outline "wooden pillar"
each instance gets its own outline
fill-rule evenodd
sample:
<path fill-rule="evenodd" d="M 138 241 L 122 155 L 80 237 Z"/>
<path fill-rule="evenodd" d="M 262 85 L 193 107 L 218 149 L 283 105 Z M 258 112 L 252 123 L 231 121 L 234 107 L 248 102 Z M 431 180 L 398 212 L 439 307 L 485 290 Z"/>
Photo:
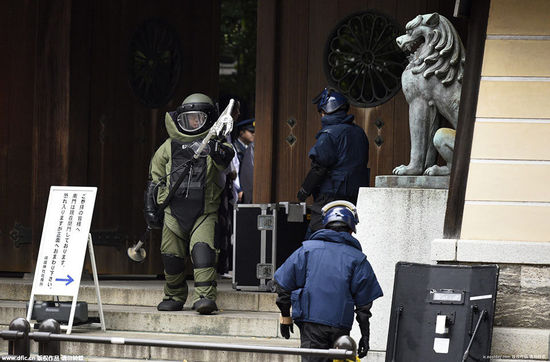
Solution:
<path fill-rule="evenodd" d="M 256 96 L 255 116 L 257 120 L 256 125 L 256 131 L 254 181 L 253 203 L 264 203 L 273 201 L 273 169 L 278 159 L 274 153 L 276 113 L 275 95 L 277 94 L 276 59 L 278 43 L 277 38 L 277 24 L 278 2 L 273 0 L 258 1 L 257 20 L 257 36 L 256 87 L 257 91 Z"/>
<path fill-rule="evenodd" d="M 33 196 L 32 205 L 33 253 L 32 259 L 34 264 L 37 256 L 50 185 L 66 185 L 68 180 L 69 154 L 69 136 L 70 70 L 70 49 L 71 1 L 57 0 L 39 2 L 36 45 L 35 82 L 32 143 L 33 151 L 32 192 Z"/>
<path fill-rule="evenodd" d="M 463 82 L 454 154 L 444 226 L 444 238 L 459 238 L 461 229 L 471 150 L 481 73 L 485 43 L 490 0 L 479 0 L 472 3 L 468 28 L 468 38 L 466 56 L 466 63 Z"/>

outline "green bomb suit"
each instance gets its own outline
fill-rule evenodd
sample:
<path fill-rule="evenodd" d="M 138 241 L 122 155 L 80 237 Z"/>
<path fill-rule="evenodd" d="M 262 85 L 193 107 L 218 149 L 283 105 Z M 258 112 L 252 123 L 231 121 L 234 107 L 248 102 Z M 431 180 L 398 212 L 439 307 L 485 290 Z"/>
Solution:
<path fill-rule="evenodd" d="M 224 183 L 222 172 L 227 166 L 233 156 L 225 157 L 221 160 L 204 152 L 191 172 L 192 176 L 191 180 L 186 174 L 176 194 L 164 212 L 164 222 L 162 230 L 161 253 L 165 269 L 164 270 L 166 281 L 164 288 L 165 300 L 171 299 L 185 303 L 188 295 L 188 290 L 184 271 L 185 267 L 184 258 L 188 256 L 190 251 L 194 267 L 194 277 L 195 285 L 192 304 L 204 297 L 216 301 L 216 268 L 219 250 L 215 247 L 215 233 L 218 217 L 217 213 Z M 179 177 L 178 172 L 170 173 L 183 163 L 177 153 L 181 146 L 199 142 L 206 136 L 208 130 L 196 135 L 187 135 L 180 132 L 171 114 L 166 113 L 165 124 L 169 137 L 158 149 L 151 160 L 150 169 L 150 178 L 156 183 L 166 177 L 166 182 L 158 188 L 157 203 L 162 203 L 169 193 L 171 183 L 175 184 Z M 230 144 L 225 145 L 232 151 Z"/>

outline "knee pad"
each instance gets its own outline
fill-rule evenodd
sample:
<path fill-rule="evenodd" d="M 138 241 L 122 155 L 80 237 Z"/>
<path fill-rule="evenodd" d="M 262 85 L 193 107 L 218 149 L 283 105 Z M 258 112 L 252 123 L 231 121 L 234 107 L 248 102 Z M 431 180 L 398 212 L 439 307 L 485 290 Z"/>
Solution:
<path fill-rule="evenodd" d="M 166 274 L 173 275 L 179 274 L 184 272 L 185 270 L 185 259 L 176 256 L 171 254 L 161 254 L 164 267 Z"/>
<path fill-rule="evenodd" d="M 214 267 L 216 258 L 216 252 L 207 244 L 203 242 L 197 242 L 194 246 L 191 252 L 192 259 L 194 268 L 199 268 Z"/>

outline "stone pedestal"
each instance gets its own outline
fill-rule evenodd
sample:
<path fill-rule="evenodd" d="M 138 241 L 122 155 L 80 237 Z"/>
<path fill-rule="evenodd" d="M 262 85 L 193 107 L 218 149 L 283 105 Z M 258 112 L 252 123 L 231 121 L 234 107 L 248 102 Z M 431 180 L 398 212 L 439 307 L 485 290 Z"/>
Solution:
<path fill-rule="evenodd" d="M 449 189 L 450 176 L 406 176 L 386 175 L 381 176 L 376 176 L 375 181 L 375 187 L 388 188 L 409 188 L 432 189 Z"/>
<path fill-rule="evenodd" d="M 386 188 L 360 188 L 357 206 L 359 217 L 356 236 L 361 243 L 362 247 L 376 274 L 385 295 L 373 303 L 370 331 L 370 346 L 372 351 L 385 351 L 388 331 L 395 270 L 395 264 L 399 261 L 403 261 L 423 263 L 432 263 L 430 256 L 430 249 L 432 240 L 442 238 L 444 218 L 448 193 L 446 189 Z M 360 337 L 360 332 L 356 321 L 351 335 L 357 342 Z"/>

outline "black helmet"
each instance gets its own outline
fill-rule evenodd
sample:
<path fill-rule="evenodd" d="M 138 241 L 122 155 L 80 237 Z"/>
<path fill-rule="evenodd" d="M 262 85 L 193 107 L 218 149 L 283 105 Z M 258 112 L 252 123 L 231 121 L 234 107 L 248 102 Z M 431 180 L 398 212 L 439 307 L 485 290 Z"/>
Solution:
<path fill-rule="evenodd" d="M 327 87 L 317 96 L 311 101 L 317 105 L 318 112 L 322 111 L 327 114 L 333 113 L 340 109 L 341 109 L 347 112 L 349 108 L 349 103 L 346 97 L 337 91 L 332 88 Z"/>
<path fill-rule="evenodd" d="M 352 203 L 344 200 L 336 200 L 325 205 L 322 209 L 322 223 L 324 228 L 327 228 L 331 226 L 345 226 L 354 232 L 356 232 L 356 226 L 359 222 L 359 220 L 356 208 Z"/>
<path fill-rule="evenodd" d="M 185 134 L 190 135 L 194 135 L 202 133 L 210 128 L 218 118 L 218 110 L 211 98 L 201 93 L 195 93 L 188 96 L 177 110 L 177 115 L 175 121 L 179 130 Z"/>

